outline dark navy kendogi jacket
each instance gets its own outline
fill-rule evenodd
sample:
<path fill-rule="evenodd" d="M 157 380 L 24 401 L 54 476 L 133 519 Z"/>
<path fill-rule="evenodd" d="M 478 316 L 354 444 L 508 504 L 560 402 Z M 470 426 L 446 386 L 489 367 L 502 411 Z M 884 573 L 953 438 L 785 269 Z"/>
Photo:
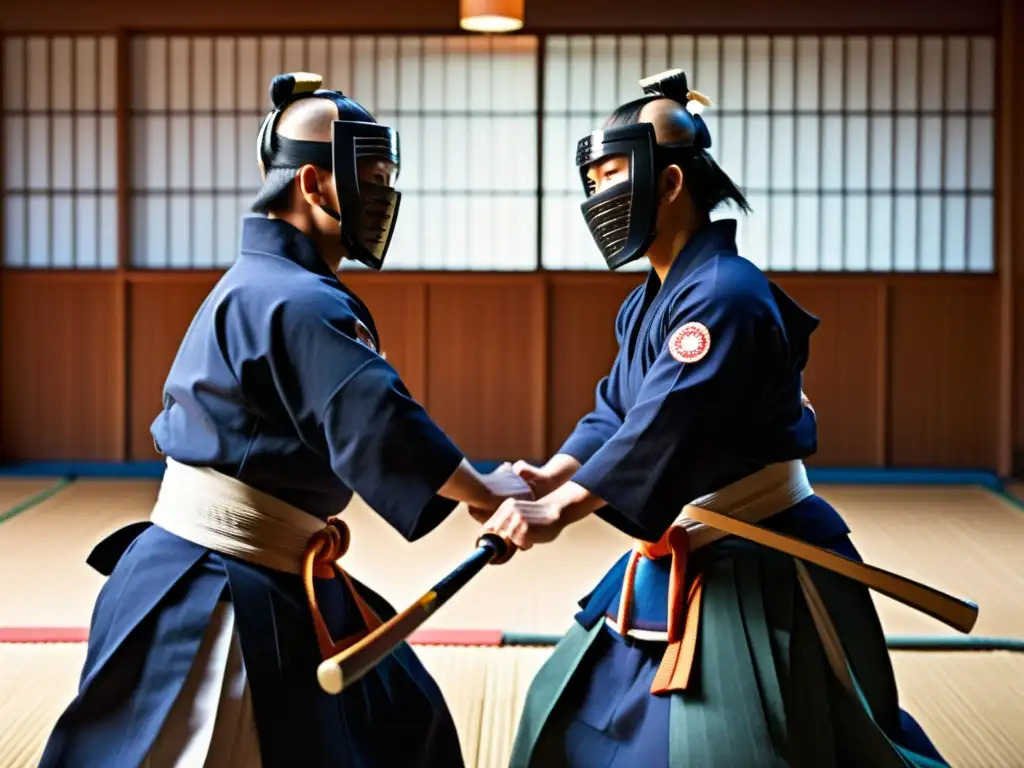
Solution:
<path fill-rule="evenodd" d="M 737 254 L 735 220 L 714 221 L 691 238 L 668 271 L 664 286 L 654 272 L 624 300 L 615 324 L 620 350 L 609 375 L 598 384 L 594 411 L 582 419 L 560 450 L 583 463 L 573 480 L 609 503 L 596 514 L 634 538 L 656 542 L 689 502 L 775 463 L 806 458 L 817 450 L 817 428 L 813 412 L 801 405 L 802 372 L 808 360 L 810 335 L 819 324 L 751 263 Z M 761 524 L 822 545 L 833 545 L 850 531 L 843 520 L 826 502 L 815 496 Z M 664 632 L 667 621 L 668 566 L 645 563 L 637 572 L 633 627 Z M 579 619 L 588 629 L 600 616 L 615 614 L 626 562 L 625 555 L 584 603 Z M 669 339 L 686 323 L 701 323 L 711 339 L 704 358 L 683 364 L 669 352 Z"/>
<path fill-rule="evenodd" d="M 809 338 L 819 323 L 736 251 L 736 221 L 724 220 L 709 224 L 690 239 L 670 268 L 663 285 L 654 271 L 623 303 L 615 326 L 620 350 L 609 375 L 598 383 L 594 410 L 582 419 L 559 451 L 582 462 L 573 480 L 608 503 L 596 514 L 629 535 L 650 542 L 659 540 L 686 504 L 772 464 L 806 458 L 817 450 L 817 428 L 813 412 L 801 404 L 802 373 L 809 356 Z M 563 694 L 553 719 L 562 725 L 554 749 L 562 767 L 627 766 L 668 766 L 671 697 L 649 693 L 661 658 L 656 643 L 621 641 L 607 627 L 574 668 Z M 859 560 L 843 518 L 823 499 L 815 494 L 759 524 Z M 636 569 L 630 628 L 654 632 L 667 631 L 670 561 L 641 558 Z M 582 601 L 575 621 L 589 631 L 606 618 L 617 619 L 628 556 L 627 552 Z M 669 351 L 675 333 L 691 322 L 706 327 L 710 345 L 702 359 L 683 363 Z M 892 737 L 918 753 L 942 760 L 912 717 L 899 710 L 899 722 L 884 723 Z M 869 681 L 880 701 L 897 701 L 892 677 Z M 527 707 L 543 708 L 548 702 L 528 699 Z M 709 733 L 725 726 L 711 718 Z"/>
<path fill-rule="evenodd" d="M 370 311 L 326 266 L 307 237 L 285 222 L 256 217 L 244 220 L 240 256 L 200 307 L 181 345 L 164 388 L 163 409 L 151 429 L 160 452 L 182 463 L 213 468 L 321 518 L 340 512 L 356 492 L 408 540 L 420 538 L 442 522 L 456 504 L 435 495 L 463 459 L 461 453 L 411 397 L 394 369 L 377 352 L 379 341 Z M 217 600 L 232 600 L 265 768 L 308 766 L 462 766 L 455 727 L 436 684 L 406 645 L 343 695 L 329 696 L 319 689 L 315 670 L 321 659 L 300 578 L 219 555 L 145 522 L 117 531 L 94 550 L 89 563 L 109 576 L 95 607 L 79 694 L 58 721 L 40 765 L 80 768 L 133 768 L 143 761 L 187 675 Z M 340 639 L 364 628 L 354 602 L 339 580 L 317 582 L 318 601 L 333 638 Z M 395 613 L 384 600 L 360 584 L 362 598 L 385 620 Z"/>

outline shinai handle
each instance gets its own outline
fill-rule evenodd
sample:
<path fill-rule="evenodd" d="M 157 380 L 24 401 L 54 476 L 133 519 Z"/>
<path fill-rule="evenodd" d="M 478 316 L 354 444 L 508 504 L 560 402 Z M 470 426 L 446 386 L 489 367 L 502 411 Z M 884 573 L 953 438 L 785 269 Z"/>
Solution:
<path fill-rule="evenodd" d="M 317 675 L 321 688 L 327 693 L 336 695 L 363 676 L 413 634 L 430 616 L 450 599 L 488 564 L 506 562 L 516 550 L 512 544 L 498 534 L 484 533 L 477 541 L 477 548 L 474 553 L 412 605 L 345 650 L 322 662 L 318 667 Z"/>

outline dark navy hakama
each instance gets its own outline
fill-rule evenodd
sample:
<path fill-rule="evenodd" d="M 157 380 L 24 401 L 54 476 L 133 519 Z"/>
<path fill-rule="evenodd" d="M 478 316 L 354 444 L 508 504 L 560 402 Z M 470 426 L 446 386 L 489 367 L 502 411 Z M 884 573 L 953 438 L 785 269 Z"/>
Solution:
<path fill-rule="evenodd" d="M 231 600 L 249 685 L 263 766 L 343 767 L 462 766 L 458 736 L 439 689 L 408 646 L 403 646 L 343 694 L 334 697 L 320 690 L 315 672 L 321 659 L 301 579 L 221 556 L 151 525 L 131 541 L 113 569 L 97 600 L 79 694 L 56 724 L 40 766 L 130 768 L 144 761 L 189 673 L 218 600 Z M 334 638 L 346 637 L 364 629 L 358 609 L 340 580 L 318 581 L 317 596 L 323 616 Z M 383 620 L 395 613 L 383 599 L 356 581 L 361 596 Z M 103 571 L 113 563 L 92 561 Z M 103 557 L 118 557 L 111 547 Z"/>
<path fill-rule="evenodd" d="M 212 469 L 323 520 L 342 511 L 356 493 L 409 542 L 426 535 L 444 520 L 456 504 L 435 495 L 464 457 L 412 397 L 396 372 L 379 353 L 380 343 L 370 310 L 328 269 L 309 238 L 284 221 L 253 217 L 244 221 L 240 256 L 202 304 L 182 342 L 164 388 L 163 409 L 151 428 L 159 451 L 182 464 Z M 337 697 L 325 694 L 318 686 L 316 670 L 322 659 L 301 578 L 221 555 L 145 522 L 118 531 L 98 546 L 89 561 L 108 578 L 96 602 L 79 693 L 56 724 L 44 752 L 41 768 L 137 768 L 148 756 L 192 669 L 218 606 L 230 600 L 234 634 L 240 647 L 263 768 L 394 768 L 398 766 L 460 767 L 463 763 L 456 731 L 439 689 L 409 647 L 402 646 L 363 679 Z M 322 580 L 315 585 L 321 612 L 333 638 L 339 641 L 366 629 L 355 601 L 341 580 Z M 359 593 L 382 620 L 395 613 L 383 599 L 358 583 Z"/>

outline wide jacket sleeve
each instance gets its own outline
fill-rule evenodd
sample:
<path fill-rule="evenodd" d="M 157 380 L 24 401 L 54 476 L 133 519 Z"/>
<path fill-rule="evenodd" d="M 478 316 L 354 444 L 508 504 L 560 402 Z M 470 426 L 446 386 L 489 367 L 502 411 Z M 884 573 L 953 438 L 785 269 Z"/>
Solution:
<path fill-rule="evenodd" d="M 754 372 L 755 311 L 742 296 L 707 293 L 680 297 L 668 312 L 665 339 L 642 384 L 635 404 L 630 408 L 618 430 L 576 473 L 574 480 L 609 504 L 598 514 L 633 537 L 657 541 L 687 503 L 698 496 L 701 479 L 713 468 L 718 446 L 738 427 L 737 414 Z"/>
<path fill-rule="evenodd" d="M 417 539 L 439 525 L 456 504 L 435 494 L 462 462 L 463 454 L 410 394 L 395 369 L 373 349 L 358 339 L 356 319 L 344 303 L 319 299 L 281 307 L 275 317 L 271 359 L 272 372 L 285 407 L 304 441 L 327 457 L 335 474 L 409 541 Z"/>

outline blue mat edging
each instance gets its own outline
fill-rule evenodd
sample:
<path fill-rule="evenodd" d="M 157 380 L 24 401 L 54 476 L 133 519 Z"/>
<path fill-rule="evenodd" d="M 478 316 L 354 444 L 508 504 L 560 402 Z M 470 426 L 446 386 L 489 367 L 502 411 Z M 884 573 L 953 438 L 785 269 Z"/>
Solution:
<path fill-rule="evenodd" d="M 0 465 L 0 477 L 47 477 L 137 479 L 161 479 L 164 471 L 164 461 L 118 462 L 36 461 L 31 462 L 16 462 Z"/>
<path fill-rule="evenodd" d="M 854 485 L 979 485 L 1000 494 L 1004 493 L 1004 483 L 995 472 L 983 470 L 920 468 L 808 468 L 808 475 L 811 483 Z M 25 461 L 0 465 L 0 477 L 56 477 L 130 479 L 159 479 L 163 476 L 164 463 L 159 461 L 115 462 L 48 461 Z M 497 461 L 475 461 L 474 465 L 479 471 L 490 472 L 501 464 Z"/>

